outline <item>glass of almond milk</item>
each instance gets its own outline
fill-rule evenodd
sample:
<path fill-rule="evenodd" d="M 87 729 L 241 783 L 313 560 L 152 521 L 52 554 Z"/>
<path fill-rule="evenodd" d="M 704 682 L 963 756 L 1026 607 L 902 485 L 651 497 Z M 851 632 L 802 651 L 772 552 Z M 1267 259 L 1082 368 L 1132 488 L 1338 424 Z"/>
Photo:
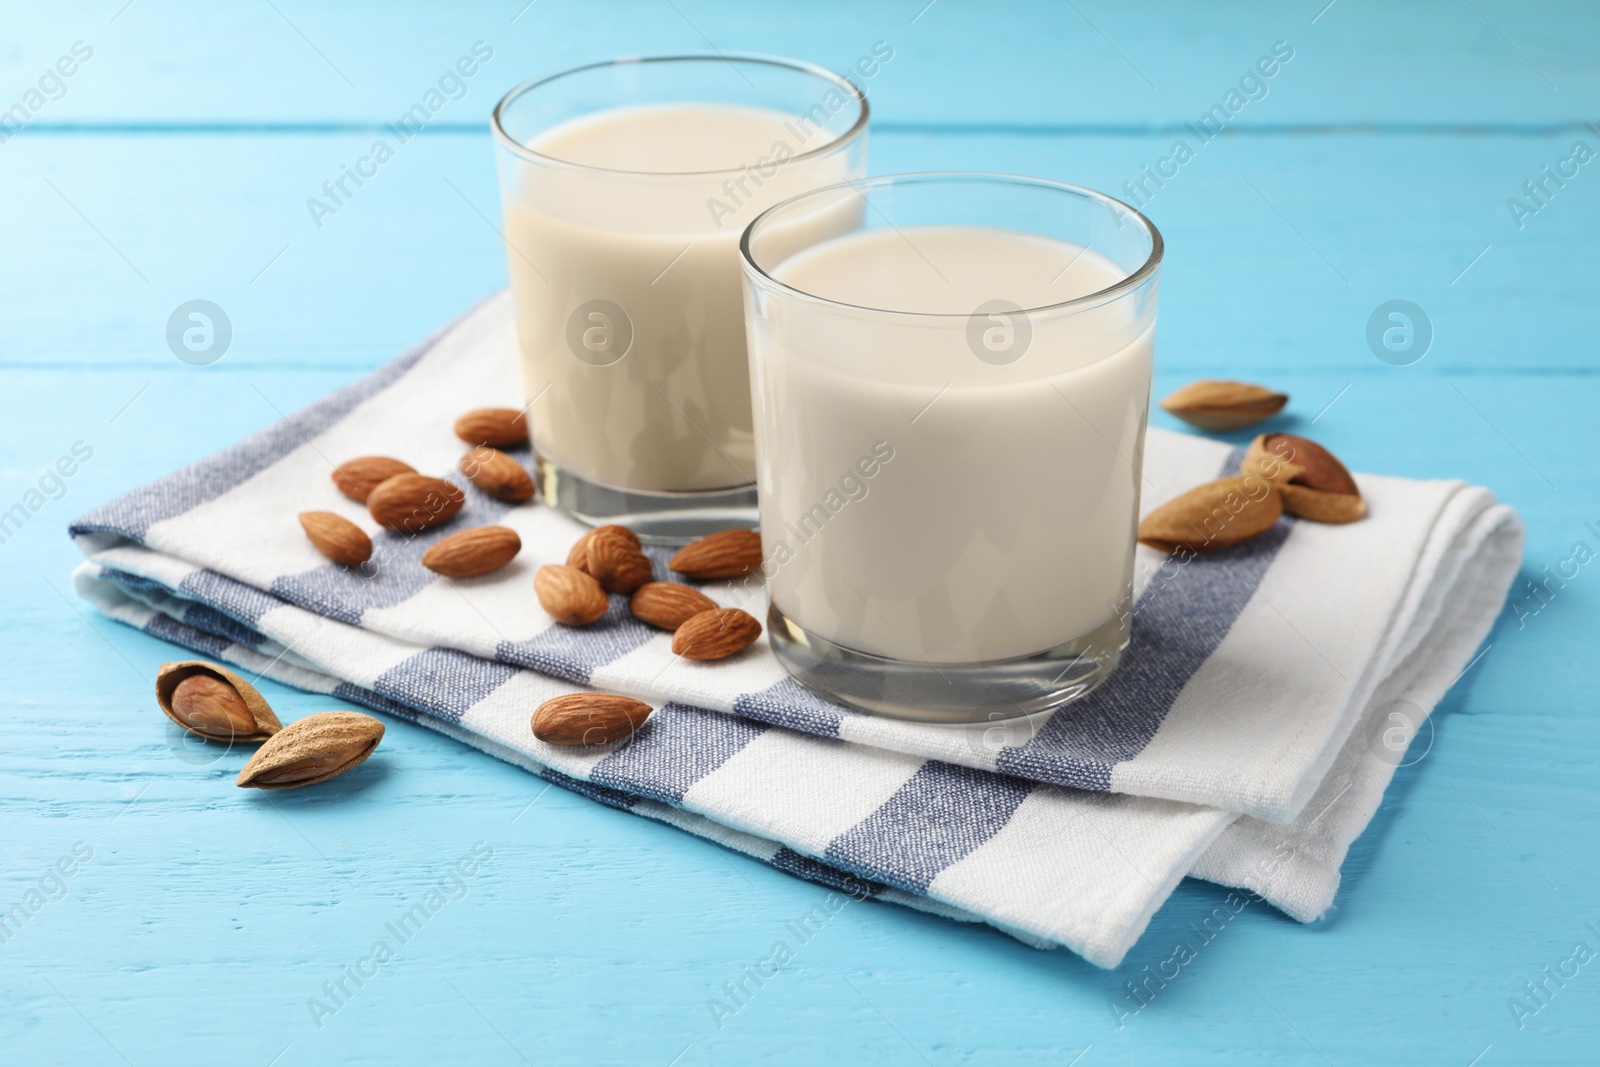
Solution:
<path fill-rule="evenodd" d="M 846 78 L 806 63 L 748 54 L 617 59 L 534 79 L 507 93 L 494 112 L 506 246 L 538 478 L 548 501 L 589 524 L 624 523 L 649 540 L 679 542 L 756 519 L 755 449 L 737 247 L 740 232 L 759 212 L 787 197 L 864 174 L 868 107 L 859 89 Z"/>
<path fill-rule="evenodd" d="M 1097 192 L 1050 181 L 996 174 L 940 173 L 870 178 L 798 195 L 760 214 L 743 235 L 741 252 L 754 400 L 761 533 L 771 602 L 768 632 L 776 653 L 795 678 L 834 699 L 879 714 L 925 721 L 970 722 L 1052 709 L 1088 692 L 1113 670 L 1127 645 L 1162 237 L 1139 212 Z"/>

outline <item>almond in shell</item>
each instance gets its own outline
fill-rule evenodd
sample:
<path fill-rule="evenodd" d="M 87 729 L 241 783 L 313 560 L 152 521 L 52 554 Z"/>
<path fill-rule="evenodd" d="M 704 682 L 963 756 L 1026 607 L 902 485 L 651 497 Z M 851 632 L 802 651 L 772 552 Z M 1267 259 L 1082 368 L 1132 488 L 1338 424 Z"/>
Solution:
<path fill-rule="evenodd" d="M 460 579 L 476 577 L 490 573 L 508 564 L 520 552 L 521 542 L 516 531 L 502 525 L 489 525 L 467 529 L 451 535 L 430 546 L 420 559 L 424 566 L 446 577 Z"/>
<path fill-rule="evenodd" d="M 502 448 L 526 445 L 529 441 L 525 418 L 521 410 L 512 408 L 479 408 L 462 415 L 455 423 L 454 430 L 458 437 L 470 445 Z"/>
<path fill-rule="evenodd" d="M 416 533 L 446 521 L 455 515 L 465 503 L 465 495 L 460 488 L 445 480 L 412 473 L 397 475 L 381 483 L 373 489 L 367 500 L 368 509 L 374 520 L 387 529 L 409 533 Z"/>
<path fill-rule="evenodd" d="M 717 606 L 709 597 L 690 586 L 681 583 L 652 581 L 645 584 L 634 592 L 630 600 L 630 610 L 635 617 L 648 624 L 667 631 L 675 631 L 690 618 L 705 611 L 714 610 Z"/>
<path fill-rule="evenodd" d="M 383 481 L 400 474 L 412 474 L 417 473 L 411 466 L 397 459 L 384 456 L 364 456 L 349 460 L 336 467 L 331 476 L 336 488 L 348 498 L 364 504 L 372 490 Z"/>
<path fill-rule="evenodd" d="M 1243 465 L 1244 470 L 1266 471 L 1275 460 L 1293 472 L 1280 486 L 1284 510 L 1298 517 L 1325 523 L 1347 523 L 1361 518 L 1367 513 L 1367 506 L 1353 477 L 1341 461 L 1321 445 L 1304 437 L 1285 433 L 1271 433 L 1258 436 L 1249 446 Z"/>
<path fill-rule="evenodd" d="M 1276 523 L 1283 511 L 1282 496 L 1272 482 L 1252 472 L 1220 479 L 1195 488 L 1156 508 L 1139 523 L 1137 536 L 1140 542 L 1162 551 L 1210 552 L 1232 547 L 1266 532 Z"/>
<path fill-rule="evenodd" d="M 705 580 L 730 578 L 740 576 L 758 569 L 762 563 L 762 545 L 759 533 L 751 529 L 736 528 L 716 532 L 693 542 L 679 550 L 669 563 L 670 569 L 691 578 Z"/>
<path fill-rule="evenodd" d="M 544 610 L 558 621 L 570 626 L 586 626 L 598 621 L 606 612 L 609 606 L 609 599 L 597 580 L 585 572 L 563 565 L 552 564 L 541 567 L 535 575 L 534 585 L 537 597 Z"/>
<path fill-rule="evenodd" d="M 370 558 L 373 546 L 370 537 L 351 521 L 333 512 L 321 511 L 310 511 L 299 514 L 299 521 L 308 538 L 317 549 L 332 562 L 349 567 L 358 566 Z"/>
<path fill-rule="evenodd" d="M 351 711 L 334 711 L 313 714 L 292 723 L 275 734 L 256 752 L 240 771 L 235 783 L 240 787 L 268 790 L 294 788 L 322 782 L 350 771 L 367 759 L 379 744 L 385 729 L 382 723 L 371 716 Z"/>
<path fill-rule="evenodd" d="M 1287 395 L 1254 384 L 1222 380 L 1202 380 L 1180 388 L 1161 401 L 1161 406 L 1176 417 L 1208 431 L 1227 431 L 1245 427 L 1268 418 L 1282 410 L 1289 399 Z"/>
<path fill-rule="evenodd" d="M 537 739 L 549 744 L 564 746 L 579 746 L 604 744 L 629 736 L 643 725 L 653 710 L 650 705 L 638 700 L 618 695 L 595 693 L 576 693 L 554 698 L 544 703 L 534 712 L 531 721 L 532 731 Z"/>
<path fill-rule="evenodd" d="M 761 625 L 754 617 L 737 608 L 714 608 L 693 616 L 681 624 L 673 635 L 672 649 L 675 654 L 694 660 L 718 660 L 734 655 L 755 642 L 761 633 Z"/>
<path fill-rule="evenodd" d="M 283 728 L 267 702 L 251 684 L 230 669 L 204 661 L 177 661 L 163 664 L 158 670 L 155 686 L 158 704 L 167 716 L 188 731 L 211 740 L 253 742 L 263 741 Z"/>
<path fill-rule="evenodd" d="M 460 471 L 477 487 L 490 495 L 515 504 L 532 499 L 535 494 L 535 485 L 530 475 L 515 458 L 497 449 L 486 446 L 478 446 L 469 451 L 460 461 Z"/>

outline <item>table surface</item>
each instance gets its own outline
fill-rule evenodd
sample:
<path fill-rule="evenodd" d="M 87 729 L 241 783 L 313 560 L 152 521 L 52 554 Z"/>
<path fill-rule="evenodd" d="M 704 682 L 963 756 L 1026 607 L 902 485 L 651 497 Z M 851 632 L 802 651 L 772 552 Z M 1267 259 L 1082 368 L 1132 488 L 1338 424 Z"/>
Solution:
<path fill-rule="evenodd" d="M 1594 245 L 1600 215 L 1600 75 L 1594 5 L 1324 0 L 1229 5 L 818 0 L 781 5 L 704 0 L 320 5 L 294 0 L 208 5 L 101 0 L 6 7 L 0 109 L 20 102 L 27 124 L 1 144 L 0 511 L 24 499 L 44 469 L 77 446 L 93 455 L 0 549 L 0 910 L 40 904 L 0 949 L 0 1059 L 8 1063 L 691 1063 L 812 1061 L 825 1054 L 883 1063 L 1101 1063 L 1514 1064 L 1600 1061 L 1600 962 L 1570 963 L 1577 941 L 1600 952 L 1594 645 L 1600 634 L 1600 569 L 1579 565 L 1600 547 Z M 894 51 L 872 78 L 872 170 L 989 169 L 1043 175 L 1114 191 L 1159 167 L 1146 208 L 1167 237 L 1157 395 L 1200 376 L 1257 379 L 1293 394 L 1287 427 L 1316 435 L 1358 469 L 1482 482 L 1520 510 L 1530 529 L 1523 583 L 1563 570 L 1540 601 L 1524 588 L 1421 738 L 1349 861 L 1334 912 L 1309 927 L 1251 905 L 1144 1009 L 1116 1024 L 1123 987 L 1225 896 L 1203 882 L 1181 885 L 1119 972 L 887 904 L 848 907 L 720 1026 L 706 1005 L 823 892 L 675 830 L 602 807 L 417 727 L 391 721 L 381 757 L 338 785 L 268 800 L 231 787 L 239 760 L 184 751 L 151 701 L 153 671 L 177 649 L 99 618 L 70 596 L 67 521 L 86 508 L 228 443 L 381 363 L 504 282 L 487 114 L 502 91 L 532 73 L 614 55 L 721 49 L 791 54 L 846 69 L 880 42 Z M 494 54 L 427 126 L 332 214 L 315 221 L 306 206 L 479 40 Z M 358 989 L 343 972 L 480 841 L 493 853 L 468 888 Z M 166 348 L 167 316 L 195 297 L 225 308 L 234 341 L 220 363 L 187 366 Z M 1378 359 L 1366 340 L 1369 317 L 1393 298 L 1421 305 L 1433 335 L 1424 359 L 1401 367 Z M 1279 42 L 1294 52 L 1270 79 L 1247 80 L 1227 134 L 1204 143 L 1192 128 Z M 285 720 L 328 705 L 325 699 L 266 685 Z M 350 995 L 320 1020 L 307 1003 L 342 978 Z"/>

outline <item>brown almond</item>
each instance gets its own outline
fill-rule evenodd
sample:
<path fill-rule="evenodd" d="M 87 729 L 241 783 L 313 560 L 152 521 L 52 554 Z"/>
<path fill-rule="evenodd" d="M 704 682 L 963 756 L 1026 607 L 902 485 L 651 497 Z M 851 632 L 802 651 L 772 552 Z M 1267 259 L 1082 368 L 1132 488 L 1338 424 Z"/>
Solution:
<path fill-rule="evenodd" d="M 310 511 L 299 514 L 299 521 L 309 540 L 329 560 L 348 567 L 361 565 L 370 558 L 373 546 L 370 537 L 351 521 L 333 512 L 321 511 Z"/>
<path fill-rule="evenodd" d="M 591 544 L 595 536 L 602 535 L 607 538 L 612 538 L 637 550 L 642 550 L 642 544 L 638 536 L 628 527 L 618 524 L 606 524 L 592 529 L 586 536 Z"/>
<path fill-rule="evenodd" d="M 176 661 L 163 664 L 158 670 L 155 686 L 158 704 L 169 718 L 192 733 L 212 740 L 256 742 L 264 740 L 283 728 L 267 702 L 251 684 L 230 669 L 204 661 Z"/>
<path fill-rule="evenodd" d="M 653 577 L 653 566 L 642 551 L 638 538 L 631 530 L 619 525 L 607 525 L 595 528 L 589 536 L 587 547 L 587 572 L 595 577 L 607 592 L 629 595 Z"/>
<path fill-rule="evenodd" d="M 1276 456 L 1285 462 L 1300 467 L 1300 472 L 1291 479 L 1291 483 L 1330 493 L 1359 494 L 1359 489 L 1353 477 L 1343 463 L 1324 447 L 1308 438 L 1286 433 L 1271 433 L 1258 436 L 1247 449 L 1247 458 L 1265 453 Z"/>
<path fill-rule="evenodd" d="M 1282 496 L 1269 480 L 1252 473 L 1220 479 L 1193 489 L 1153 510 L 1138 526 L 1138 541 L 1153 548 L 1170 552 L 1181 548 L 1193 552 L 1215 551 L 1232 547 L 1267 531 L 1276 523 L 1283 510 Z"/>
<path fill-rule="evenodd" d="M 521 542 L 517 532 L 502 525 L 489 525 L 467 529 L 451 535 L 435 543 L 423 555 L 421 561 L 424 566 L 443 576 L 458 579 L 477 577 L 497 570 L 509 563 L 520 552 Z"/>
<path fill-rule="evenodd" d="M 1161 406 L 1176 417 L 1208 431 L 1228 431 L 1252 425 L 1281 411 L 1289 399 L 1287 395 L 1254 384 L 1222 380 L 1202 380 L 1178 389 L 1161 402 Z"/>
<path fill-rule="evenodd" d="M 700 591 L 681 583 L 652 581 L 641 586 L 630 598 L 630 610 L 635 617 L 648 624 L 667 631 L 675 631 L 692 616 L 715 609 L 718 605 Z"/>
<path fill-rule="evenodd" d="M 316 713 L 296 721 L 272 736 L 251 758 L 240 771 L 235 784 L 242 788 L 279 789 L 294 788 L 318 783 L 348 772 L 366 760 L 378 745 L 385 731 L 383 724 L 373 716 L 347 711 Z"/>
<path fill-rule="evenodd" d="M 531 718 L 532 732 L 537 739 L 549 744 L 564 746 L 576 746 L 604 744 L 629 736 L 641 727 L 652 712 L 651 706 L 641 701 L 624 696 L 598 693 L 576 693 L 550 699 L 538 707 Z"/>
<path fill-rule="evenodd" d="M 500 499 L 515 503 L 525 502 L 535 496 L 535 485 L 529 473 L 512 456 L 493 448 L 479 445 L 462 457 L 459 465 L 461 472 L 481 490 Z"/>
<path fill-rule="evenodd" d="M 388 529 L 404 532 L 415 533 L 439 524 L 454 516 L 464 504 L 465 496 L 461 489 L 446 480 L 415 474 L 401 474 L 386 480 L 373 489 L 367 500 L 368 509 L 374 520 Z"/>
<path fill-rule="evenodd" d="M 763 632 L 760 623 L 748 613 L 736 608 L 714 608 L 693 616 L 679 626 L 673 637 L 672 649 L 675 654 L 694 660 L 716 660 L 732 656 L 752 644 Z"/>
<path fill-rule="evenodd" d="M 371 491 L 380 483 L 399 474 L 415 474 L 414 468 L 400 460 L 383 456 L 365 456 L 346 461 L 334 469 L 331 477 L 337 489 L 347 497 L 358 502 L 365 503 Z"/>
<path fill-rule="evenodd" d="M 551 564 L 541 567 L 536 574 L 534 584 L 537 597 L 544 610 L 558 621 L 570 626 L 586 626 L 600 619 L 609 608 L 609 599 L 597 580 L 588 574 L 568 566 Z"/>
<path fill-rule="evenodd" d="M 719 531 L 690 543 L 673 556 L 668 567 L 691 578 L 705 580 L 737 577 L 758 569 L 762 563 L 762 546 L 759 533 L 749 529 L 737 528 Z"/>
<path fill-rule="evenodd" d="M 570 550 L 565 564 L 588 575 L 588 547 L 595 531 L 591 529 L 583 534 L 574 544 Z"/>
<path fill-rule="evenodd" d="M 525 418 L 521 410 L 512 408 L 480 408 L 462 415 L 455 424 L 454 429 L 457 436 L 470 445 L 503 448 L 528 444 L 528 435 Z"/>
<path fill-rule="evenodd" d="M 1344 523 L 1357 520 L 1366 514 L 1367 508 L 1353 477 L 1341 461 L 1319 443 L 1285 432 L 1259 435 L 1249 446 L 1243 465 L 1245 469 L 1266 471 L 1275 459 L 1294 473 L 1280 486 L 1285 511 L 1308 520 L 1329 523 Z"/>
<path fill-rule="evenodd" d="M 171 706 L 176 717 L 199 732 L 213 735 L 234 737 L 247 735 L 255 731 L 254 719 L 238 692 L 225 682 L 209 675 L 195 674 L 181 680 L 171 693 Z"/>

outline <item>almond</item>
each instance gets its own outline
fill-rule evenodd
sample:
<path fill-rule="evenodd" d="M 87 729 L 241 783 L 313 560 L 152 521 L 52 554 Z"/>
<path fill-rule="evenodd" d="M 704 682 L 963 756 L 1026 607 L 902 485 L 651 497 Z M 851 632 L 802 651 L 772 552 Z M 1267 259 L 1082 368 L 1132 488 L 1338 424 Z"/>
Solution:
<path fill-rule="evenodd" d="M 1285 433 L 1259 435 L 1248 448 L 1243 466 L 1247 470 L 1266 471 L 1276 460 L 1293 472 L 1280 487 L 1285 511 L 1302 518 L 1325 523 L 1344 523 L 1357 520 L 1366 514 L 1366 504 L 1353 477 L 1342 463 L 1324 447 L 1306 438 Z"/>
<path fill-rule="evenodd" d="M 219 736 L 237 737 L 255 732 L 254 718 L 238 693 L 227 683 L 209 675 L 195 674 L 181 680 L 172 691 L 170 701 L 175 716 L 199 732 Z"/>
<path fill-rule="evenodd" d="M 511 456 L 494 448 L 479 446 L 465 454 L 459 464 L 461 472 L 481 490 L 500 499 L 515 503 L 525 502 L 535 496 L 535 485 L 529 473 Z"/>
<path fill-rule="evenodd" d="M 717 605 L 707 596 L 694 588 L 680 583 L 652 581 L 641 586 L 630 598 L 630 610 L 635 617 L 648 624 L 667 631 L 675 631 L 692 616 L 715 609 Z"/>
<path fill-rule="evenodd" d="M 554 698 L 537 707 L 531 719 L 532 732 L 537 739 L 549 744 L 564 746 L 597 745 L 611 742 L 632 734 L 643 725 L 653 709 L 647 703 L 623 696 L 597 693 L 576 693 Z"/>
<path fill-rule="evenodd" d="M 752 644 L 763 632 L 760 623 L 753 617 L 738 608 L 714 608 L 693 616 L 679 626 L 673 637 L 672 649 L 675 654 L 694 660 L 716 660 L 731 656 Z"/>
<path fill-rule="evenodd" d="M 299 514 L 299 521 L 310 541 L 329 560 L 345 566 L 358 566 L 370 558 L 373 546 L 370 537 L 351 521 L 333 512 L 321 511 L 310 511 Z"/>
<path fill-rule="evenodd" d="M 537 597 L 544 610 L 558 621 L 570 626 L 587 626 L 603 616 L 609 607 L 609 599 L 597 580 L 588 574 L 568 566 L 551 564 L 541 567 L 536 574 L 534 584 Z"/>
<path fill-rule="evenodd" d="M 461 489 L 447 481 L 412 473 L 397 475 L 381 483 L 373 489 L 367 500 L 368 509 L 374 520 L 388 529 L 404 532 L 415 533 L 439 524 L 454 516 L 464 503 L 465 496 Z"/>
<path fill-rule="evenodd" d="M 566 561 L 566 565 L 588 574 L 588 547 L 595 531 L 591 529 L 582 535 L 574 544 L 570 550 Z"/>
<path fill-rule="evenodd" d="M 421 561 L 424 566 L 443 576 L 459 579 L 476 577 L 495 571 L 509 563 L 521 549 L 520 536 L 507 526 L 489 525 L 467 529 L 436 542 L 423 555 Z"/>
<path fill-rule="evenodd" d="M 1215 551 L 1231 547 L 1265 532 L 1275 524 L 1283 510 L 1282 496 L 1272 482 L 1254 473 L 1220 479 L 1193 489 L 1153 510 L 1138 526 L 1138 541 L 1153 548 L 1170 552 L 1180 548 L 1193 552 Z"/>
<path fill-rule="evenodd" d="M 155 685 L 158 704 L 169 718 L 191 732 L 208 739 L 226 741 L 263 741 L 283 728 L 266 701 L 253 686 L 231 670 L 205 661 L 177 661 L 163 664 L 158 671 Z"/>
<path fill-rule="evenodd" d="M 758 569 L 762 563 L 762 547 L 759 533 L 750 529 L 737 528 L 719 531 L 695 541 L 681 549 L 668 564 L 671 569 L 692 578 L 706 580 L 736 577 Z"/>
<path fill-rule="evenodd" d="M 1180 388 L 1161 402 L 1161 406 L 1170 413 L 1191 424 L 1210 431 L 1227 431 L 1241 428 L 1263 420 L 1281 411 L 1288 401 L 1288 396 L 1254 384 L 1219 380 L 1202 380 Z"/>
<path fill-rule="evenodd" d="M 529 439 L 524 415 L 519 409 L 507 408 L 481 408 L 469 412 L 460 417 L 453 428 L 457 436 L 470 445 L 500 448 L 526 445 Z"/>
<path fill-rule="evenodd" d="M 335 468 L 331 476 L 335 485 L 342 494 L 358 502 L 365 503 L 372 489 L 385 480 L 400 474 L 415 474 L 415 470 L 403 461 L 383 456 L 365 456 L 349 460 Z"/>
<path fill-rule="evenodd" d="M 1353 477 L 1345 466 L 1330 452 L 1318 443 L 1300 436 L 1286 433 L 1271 433 L 1258 436 L 1247 449 L 1247 458 L 1268 453 L 1300 468 L 1300 473 L 1291 479 L 1292 483 L 1325 492 L 1343 494 L 1359 494 L 1359 490 Z"/>
<path fill-rule="evenodd" d="M 385 731 L 383 724 L 373 716 L 347 711 L 316 713 L 296 721 L 272 736 L 251 758 L 240 771 L 235 784 L 242 788 L 279 789 L 292 788 L 318 783 L 345 773 L 364 762 L 376 748 Z"/>
<path fill-rule="evenodd" d="M 638 537 L 632 530 L 625 526 L 617 524 L 607 524 L 592 529 L 585 535 L 585 539 L 591 544 L 597 534 L 616 539 L 621 543 L 631 546 L 635 550 L 642 550 L 642 544 Z"/>
<path fill-rule="evenodd" d="M 643 553 L 637 536 L 625 527 L 618 525 L 608 525 L 595 528 L 588 537 L 586 571 L 597 579 L 607 592 L 629 595 L 652 578 L 654 570 L 649 560 Z"/>

